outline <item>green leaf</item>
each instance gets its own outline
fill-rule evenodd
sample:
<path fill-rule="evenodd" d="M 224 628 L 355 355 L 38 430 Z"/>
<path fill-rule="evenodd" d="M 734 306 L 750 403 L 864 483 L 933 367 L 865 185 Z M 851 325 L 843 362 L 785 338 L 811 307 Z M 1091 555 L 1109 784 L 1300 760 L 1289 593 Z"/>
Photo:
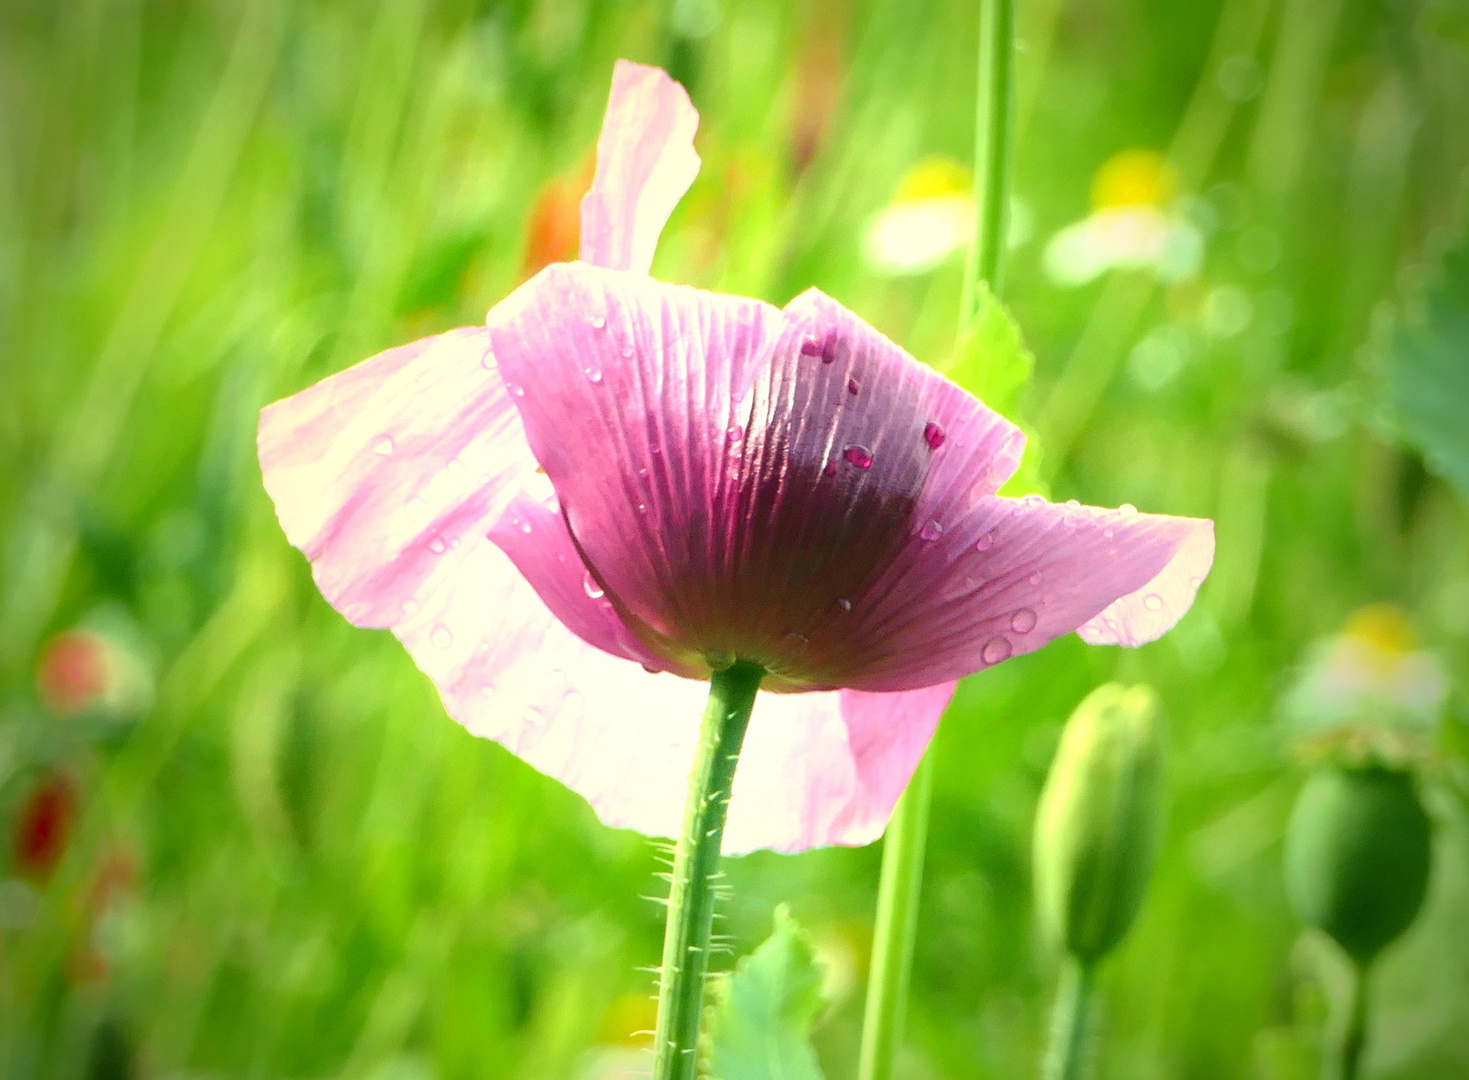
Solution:
<path fill-rule="evenodd" d="M 1018 324 L 982 280 L 978 283 L 977 312 L 970 326 L 960 337 L 953 352 L 946 361 L 935 365 L 940 372 L 992 408 L 1020 426 L 1028 439 L 1020 468 L 1000 490 L 1000 494 L 1011 497 L 1035 492 L 1049 497 L 1048 487 L 1041 478 L 1039 468 L 1040 448 L 1034 432 L 1018 418 L 1019 400 L 1032 375 L 1035 360 L 1024 344 Z"/>
<path fill-rule="evenodd" d="M 961 336 L 952 355 L 937 367 L 943 374 L 1007 418 L 1015 419 L 1020 394 L 1029 381 L 1034 365 L 1033 356 L 1025 346 L 1018 326 L 999 300 L 992 295 L 985 282 L 978 283 L 977 312 L 970 326 Z"/>
<path fill-rule="evenodd" d="M 1469 371 L 1469 236 L 1444 255 L 1439 276 L 1425 290 L 1417 317 L 1395 327 L 1389 342 L 1386 372 L 1391 398 L 1402 437 L 1422 453 L 1427 464 L 1469 497 Z"/>
<path fill-rule="evenodd" d="M 822 974 L 811 946 L 784 904 L 775 910 L 773 934 L 755 952 L 741 960 L 734 971 L 712 986 L 706 1042 L 708 1073 L 715 1080 L 822 1080 L 822 1073 L 807 1035 L 828 1004 L 822 985 Z"/>

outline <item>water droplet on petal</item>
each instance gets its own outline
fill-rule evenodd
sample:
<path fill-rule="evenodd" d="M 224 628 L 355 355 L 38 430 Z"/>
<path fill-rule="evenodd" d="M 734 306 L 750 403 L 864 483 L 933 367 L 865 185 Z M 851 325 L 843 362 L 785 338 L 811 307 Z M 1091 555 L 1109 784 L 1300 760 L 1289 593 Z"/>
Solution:
<path fill-rule="evenodd" d="M 420 605 L 415 599 L 408 599 L 403 602 L 402 606 L 402 610 L 405 615 L 411 616 L 419 611 Z"/>
<path fill-rule="evenodd" d="M 975 545 L 975 549 L 980 552 L 984 552 L 990 550 L 993 546 L 995 538 L 995 532 L 991 530 L 980 537 Z"/>
<path fill-rule="evenodd" d="M 1189 587 L 1195 589 L 1199 588 L 1203 580 L 1202 576 L 1195 575 L 1190 577 L 1188 581 Z"/>
<path fill-rule="evenodd" d="M 1014 612 L 1010 622 L 1011 628 L 1014 632 L 1024 634 L 1034 629 L 1037 623 L 1037 614 L 1032 608 L 1022 608 Z"/>
<path fill-rule="evenodd" d="M 1124 517 L 1132 517 L 1138 514 L 1137 508 L 1133 504 L 1127 503 L 1119 507 L 1119 513 Z"/>
<path fill-rule="evenodd" d="M 853 607 L 853 602 L 849 599 L 844 597 L 837 599 L 836 604 L 838 611 L 842 614 L 850 613 Z"/>
<path fill-rule="evenodd" d="M 444 624 L 438 624 L 432 630 L 430 636 L 430 642 L 435 648 L 446 649 L 453 644 L 453 634 Z"/>
<path fill-rule="evenodd" d="M 854 378 L 850 378 L 847 385 L 848 394 L 856 396 L 860 390 L 860 383 Z"/>
<path fill-rule="evenodd" d="M 872 464 L 873 458 L 871 452 L 865 447 L 858 445 L 854 445 L 846 448 L 843 453 L 845 460 L 852 465 L 860 469 L 868 469 Z"/>
<path fill-rule="evenodd" d="M 1026 507 L 1030 509 L 1038 508 L 1046 503 L 1045 498 L 1039 494 L 1033 493 L 1024 496 L 1022 500 Z"/>
<path fill-rule="evenodd" d="M 1042 580 L 1042 576 L 1041 572 L 1037 571 L 1031 574 L 1027 580 L 1031 586 L 1038 586 Z"/>
<path fill-rule="evenodd" d="M 483 367 L 489 369 L 494 367 L 495 363 L 495 359 L 491 349 L 486 348 L 482 355 L 481 362 Z"/>
<path fill-rule="evenodd" d="M 479 694 L 485 698 L 489 698 L 493 696 L 496 688 L 493 683 L 485 683 L 480 688 Z"/>
<path fill-rule="evenodd" d="M 1162 610 L 1163 604 L 1161 597 L 1156 594 L 1149 594 L 1144 597 L 1144 606 L 1150 611 L 1157 612 Z"/>
<path fill-rule="evenodd" d="M 918 534 L 921 540 L 929 542 L 937 541 L 942 536 L 943 530 L 942 524 L 936 520 L 931 520 L 924 523 Z"/>
<path fill-rule="evenodd" d="M 590 316 L 588 321 L 593 328 L 599 330 L 603 329 L 606 325 L 606 317 L 599 313 Z"/>
<path fill-rule="evenodd" d="M 519 523 L 520 531 L 525 534 L 530 534 L 532 530 L 531 521 L 527 520 Z"/>
<path fill-rule="evenodd" d="M 981 660 L 988 665 L 994 665 L 1010 657 L 1012 653 L 1012 646 L 1008 639 L 1001 635 L 997 635 L 986 642 L 982 649 Z"/>
<path fill-rule="evenodd" d="M 621 355 L 624 360 L 631 359 L 634 355 L 634 348 L 632 344 L 628 343 L 623 346 L 621 350 Z"/>
<path fill-rule="evenodd" d="M 938 450 L 946 440 L 946 432 L 938 423 L 931 421 L 926 424 L 923 434 L 924 439 L 931 450 Z"/>
<path fill-rule="evenodd" d="M 1078 500 L 1072 499 L 1066 502 L 1063 517 L 1063 524 L 1071 529 L 1080 526 L 1083 515 L 1081 505 Z"/>
<path fill-rule="evenodd" d="M 731 443 L 739 442 L 744 436 L 744 430 L 739 424 L 729 426 L 726 432 L 727 441 Z"/>
<path fill-rule="evenodd" d="M 1110 528 L 1106 528 L 1108 529 L 1104 529 L 1103 534 L 1104 538 L 1108 539 L 1112 539 L 1114 535 L 1114 531 Z"/>
<path fill-rule="evenodd" d="M 587 596 L 592 599 L 601 599 L 604 595 L 604 591 L 589 570 L 584 576 L 584 590 Z"/>
<path fill-rule="evenodd" d="M 641 665 L 644 671 L 650 674 L 657 674 L 661 673 L 662 669 L 653 663 L 643 662 Z"/>
<path fill-rule="evenodd" d="M 428 547 L 431 552 L 435 554 L 442 554 L 446 549 L 446 544 L 442 537 L 436 536 L 429 541 Z"/>
<path fill-rule="evenodd" d="M 588 381 L 594 384 L 601 384 L 603 377 L 603 373 L 599 366 L 593 364 L 584 368 L 584 374 Z"/>
<path fill-rule="evenodd" d="M 377 441 L 374 445 L 374 452 L 381 456 L 385 456 L 390 455 L 394 452 L 395 446 L 394 440 L 389 436 L 384 436 Z"/>
<path fill-rule="evenodd" d="M 523 386 L 517 383 L 506 383 L 507 387 L 513 396 L 523 397 L 525 392 Z"/>

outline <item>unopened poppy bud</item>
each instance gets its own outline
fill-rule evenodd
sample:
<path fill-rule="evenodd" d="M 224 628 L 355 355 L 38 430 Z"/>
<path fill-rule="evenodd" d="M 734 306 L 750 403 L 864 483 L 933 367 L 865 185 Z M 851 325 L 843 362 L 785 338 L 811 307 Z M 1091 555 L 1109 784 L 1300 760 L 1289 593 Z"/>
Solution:
<path fill-rule="evenodd" d="M 1140 906 L 1153 865 L 1159 831 L 1163 742 L 1156 695 L 1147 685 L 1128 687 L 1114 683 L 1097 688 L 1078 706 L 1066 726 L 1039 803 L 1034 833 L 1034 882 L 1038 920 L 1045 938 L 1087 964 L 1109 952 L 1127 932 Z"/>
<path fill-rule="evenodd" d="M 1284 874 L 1288 901 L 1302 922 L 1327 933 L 1358 963 L 1364 965 L 1405 930 L 1417 916 L 1425 896 L 1431 864 L 1431 831 L 1428 817 L 1416 794 L 1410 773 L 1373 764 L 1365 767 L 1326 766 L 1315 771 L 1304 785 L 1288 823 L 1284 848 Z"/>

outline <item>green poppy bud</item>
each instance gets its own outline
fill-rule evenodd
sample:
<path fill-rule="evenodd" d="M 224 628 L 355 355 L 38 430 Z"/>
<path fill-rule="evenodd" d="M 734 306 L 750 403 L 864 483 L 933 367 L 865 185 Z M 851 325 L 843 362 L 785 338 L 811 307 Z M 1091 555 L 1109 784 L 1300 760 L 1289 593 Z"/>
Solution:
<path fill-rule="evenodd" d="M 1429 818 L 1416 795 L 1411 774 L 1377 765 L 1350 767 L 1335 765 L 1317 769 L 1302 788 L 1288 824 L 1284 850 L 1284 875 L 1288 900 L 1302 922 L 1326 932 L 1358 963 L 1364 965 L 1412 924 L 1425 897 L 1431 862 L 1431 838 Z"/>
<path fill-rule="evenodd" d="M 1038 921 L 1046 938 L 1087 964 L 1100 959 L 1118 943 L 1135 919 L 1152 869 L 1159 835 L 1163 742 L 1156 695 L 1147 685 L 1127 687 L 1114 683 L 1099 687 L 1081 702 L 1066 725 L 1039 803 L 1034 833 L 1034 880 Z"/>

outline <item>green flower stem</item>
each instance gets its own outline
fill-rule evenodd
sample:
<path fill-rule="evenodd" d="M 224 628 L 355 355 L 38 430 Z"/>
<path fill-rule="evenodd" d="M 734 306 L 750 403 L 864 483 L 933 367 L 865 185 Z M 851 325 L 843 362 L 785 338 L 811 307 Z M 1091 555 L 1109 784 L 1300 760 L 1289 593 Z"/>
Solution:
<path fill-rule="evenodd" d="M 676 846 L 661 968 L 653 1080 L 695 1080 L 697 1065 L 699 1030 L 723 835 L 736 765 L 764 669 L 742 661 L 712 675 L 708 701 L 701 725 L 699 746 L 689 780 L 683 827 Z"/>
<path fill-rule="evenodd" d="M 1326 1071 L 1326 1080 L 1357 1080 L 1361 1056 L 1365 1044 L 1368 1004 L 1368 986 L 1369 968 L 1367 964 L 1353 963 L 1349 992 L 1347 1021 L 1343 1028 L 1340 1041 L 1332 1060 L 1328 1061 Z"/>
<path fill-rule="evenodd" d="M 1089 1049 L 1090 1012 L 1093 994 L 1095 969 L 1093 964 L 1068 956 L 1055 1004 L 1050 1039 L 1043 1069 L 1044 1080 L 1081 1080 L 1085 1073 Z"/>
<path fill-rule="evenodd" d="M 932 751 L 928 752 L 897 806 L 886 832 L 858 1080 L 888 1080 L 893 1074 L 907 998 L 932 786 Z M 1014 108 L 1014 0 L 981 0 L 975 161 L 976 237 L 968 258 L 958 322 L 960 337 L 969 331 L 977 311 L 980 280 L 988 283 L 991 291 L 998 294 L 1000 269 L 1005 250 Z"/>
<path fill-rule="evenodd" d="M 985 281 L 996 296 L 1000 290 L 1000 273 L 1007 240 L 1009 190 L 1015 109 L 1014 76 L 1014 0 L 982 0 L 980 7 L 979 80 L 974 173 L 974 195 L 977 213 L 975 240 L 969 253 L 961 301 L 960 334 L 968 330 L 977 312 L 978 281 Z"/>
<path fill-rule="evenodd" d="M 932 751 L 926 754 L 894 810 L 885 835 L 874 940 L 859 1064 L 859 1080 L 891 1080 L 900 1039 L 912 960 L 932 785 Z"/>

